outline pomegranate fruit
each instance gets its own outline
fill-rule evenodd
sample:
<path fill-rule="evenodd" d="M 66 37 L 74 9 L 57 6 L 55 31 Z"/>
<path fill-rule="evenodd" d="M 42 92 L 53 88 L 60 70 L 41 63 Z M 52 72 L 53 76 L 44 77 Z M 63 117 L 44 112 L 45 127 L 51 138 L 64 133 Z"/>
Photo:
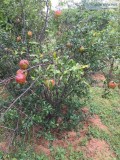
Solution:
<path fill-rule="evenodd" d="M 108 87 L 112 89 L 114 89 L 117 85 L 114 81 L 111 81 L 108 83 Z"/>
<path fill-rule="evenodd" d="M 49 89 L 53 88 L 55 85 L 55 80 L 53 79 L 49 80 L 46 80 L 45 83 L 46 87 Z"/>
<path fill-rule="evenodd" d="M 18 36 L 17 38 L 17 42 L 20 42 L 22 38 L 20 37 L 22 36 Z"/>
<path fill-rule="evenodd" d="M 79 49 L 80 53 L 83 53 L 85 49 L 82 45 Z"/>
<path fill-rule="evenodd" d="M 24 70 L 28 68 L 29 64 L 29 61 L 28 60 L 24 60 L 24 59 L 20 61 L 19 64 L 20 68 Z"/>
<path fill-rule="evenodd" d="M 59 10 L 58 10 L 56 11 L 55 12 L 55 17 L 60 17 L 62 14 L 63 13 Z"/>
<path fill-rule="evenodd" d="M 21 73 L 20 73 L 16 75 L 15 79 L 17 83 L 22 84 L 26 83 L 26 78 L 25 74 Z"/>
<path fill-rule="evenodd" d="M 25 75 L 26 77 L 27 75 L 27 71 L 23 70 L 24 69 L 20 69 L 15 73 L 17 74 L 21 73 Z"/>
<path fill-rule="evenodd" d="M 32 31 L 28 31 L 27 35 L 30 37 L 32 37 Z"/>

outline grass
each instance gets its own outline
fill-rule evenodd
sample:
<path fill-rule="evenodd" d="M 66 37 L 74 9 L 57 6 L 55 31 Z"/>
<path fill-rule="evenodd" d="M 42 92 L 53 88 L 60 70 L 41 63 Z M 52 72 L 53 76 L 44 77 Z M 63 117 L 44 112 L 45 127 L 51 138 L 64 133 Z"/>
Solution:
<path fill-rule="evenodd" d="M 103 93 L 103 89 L 99 88 L 94 88 L 90 91 L 92 92 L 91 97 L 93 99 L 91 99 L 89 104 L 90 106 L 91 113 L 99 115 L 102 121 L 108 128 L 110 132 L 110 134 L 104 133 L 106 132 L 101 131 L 94 127 L 90 127 L 89 130 L 89 134 L 96 138 L 104 139 L 109 143 L 111 147 L 115 152 L 119 160 L 120 158 L 120 93 L 117 89 L 113 90 L 111 90 L 109 97 L 106 99 L 101 97 L 102 91 Z"/>
<path fill-rule="evenodd" d="M 90 137 L 101 139 L 108 141 L 109 139 L 109 134 L 108 134 L 104 131 L 101 130 L 94 126 L 90 126 L 89 128 L 88 135 Z"/>
<path fill-rule="evenodd" d="M 120 159 L 120 92 L 118 89 L 112 90 L 111 91 L 109 96 L 107 97 L 109 98 L 102 98 L 101 94 L 102 96 L 103 89 L 101 88 L 93 87 L 95 88 L 91 88 L 91 97 L 89 101 L 88 106 L 90 109 L 91 114 L 96 114 L 100 117 L 102 122 L 107 126 L 110 133 L 106 133 L 106 132 L 101 130 L 94 126 L 90 126 L 89 129 L 88 133 L 81 143 L 80 145 L 83 146 L 85 146 L 90 138 L 92 137 L 100 139 L 102 139 L 108 142 L 112 150 L 114 150 L 115 153 L 117 158 L 115 159 L 118 160 Z M 28 150 L 27 150 L 22 146 L 20 146 L 15 154 L 4 154 L 0 152 L 0 159 L 3 160 L 87 160 L 85 157 L 83 152 L 77 152 L 72 149 L 72 147 L 70 147 L 67 149 L 60 148 L 56 148 L 55 150 L 51 147 L 52 158 L 48 157 L 44 155 L 36 155 L 32 149 Z M 1 134 L 3 134 L 2 130 L 1 129 Z"/>

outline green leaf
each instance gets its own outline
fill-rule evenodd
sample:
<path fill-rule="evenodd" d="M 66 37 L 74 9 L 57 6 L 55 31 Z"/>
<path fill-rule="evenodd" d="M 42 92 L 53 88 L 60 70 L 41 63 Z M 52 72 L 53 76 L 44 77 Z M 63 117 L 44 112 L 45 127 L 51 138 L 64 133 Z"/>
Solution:
<path fill-rule="evenodd" d="M 41 60 L 44 62 L 48 62 L 50 60 L 46 59 Z"/>
<path fill-rule="evenodd" d="M 32 42 L 28 42 L 30 43 L 28 44 L 39 45 L 39 43 L 34 41 L 30 41 Z"/>
<path fill-rule="evenodd" d="M 62 73 L 58 70 L 54 70 L 54 74 L 59 74 Z"/>

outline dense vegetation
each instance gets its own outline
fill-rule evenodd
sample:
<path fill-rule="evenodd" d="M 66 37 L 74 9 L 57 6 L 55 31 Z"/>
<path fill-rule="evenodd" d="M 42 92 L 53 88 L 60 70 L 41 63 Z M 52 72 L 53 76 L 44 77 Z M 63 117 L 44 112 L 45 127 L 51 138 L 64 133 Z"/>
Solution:
<path fill-rule="evenodd" d="M 14 137 L 19 136 L 32 136 L 32 130 L 36 127 L 40 128 L 40 131 L 36 133 L 36 136 L 44 135 L 45 136 L 51 138 L 51 133 L 55 128 L 59 131 L 66 129 L 71 129 L 75 128 L 82 118 L 81 112 L 80 108 L 86 104 L 90 98 L 90 89 L 92 84 L 91 73 L 100 72 L 105 76 L 103 96 L 106 99 L 110 93 L 110 88 L 120 87 L 120 55 L 119 38 L 120 34 L 119 25 L 119 17 L 118 10 L 110 10 L 90 11 L 79 5 L 75 8 L 70 8 L 55 12 L 51 8 L 51 4 L 48 0 L 44 1 L 41 0 L 37 1 L 28 0 L 24 1 L 20 0 L 19 1 L 13 0 L 2 0 L 0 3 L 0 81 L 1 79 L 0 85 L 6 89 L 9 95 L 5 100 L 1 95 L 0 99 L 1 103 L 0 107 L 1 117 L 1 124 L 6 127 L 11 128 L 14 132 Z M 27 60 L 27 66 L 23 67 L 26 63 L 22 61 L 23 65 L 20 65 L 20 60 Z M 22 69 L 22 74 L 17 72 Z"/>

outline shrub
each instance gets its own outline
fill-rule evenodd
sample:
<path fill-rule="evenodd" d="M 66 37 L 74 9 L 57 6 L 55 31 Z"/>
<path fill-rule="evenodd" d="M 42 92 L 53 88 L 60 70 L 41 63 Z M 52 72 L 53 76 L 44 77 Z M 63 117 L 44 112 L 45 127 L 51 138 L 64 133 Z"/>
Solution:
<path fill-rule="evenodd" d="M 77 125 L 81 117 L 80 112 L 80 108 L 86 101 L 88 97 L 89 89 L 88 82 L 90 78 L 89 76 L 91 72 L 95 72 L 100 70 L 103 71 L 106 76 L 109 76 L 106 66 L 111 64 L 112 59 L 119 59 L 117 43 L 116 39 L 118 32 L 117 28 L 114 29 L 114 24 L 116 27 L 115 18 L 117 15 L 116 11 L 114 14 L 109 11 L 104 12 L 98 11 L 87 11 L 79 8 L 71 9 L 64 9 L 61 15 L 56 18 L 50 9 L 50 5 L 47 0 L 45 4 L 43 0 L 34 2 L 27 0 L 23 3 L 10 0 L 6 2 L 1 2 L 2 10 L 2 21 L 0 21 L 2 28 L 0 32 L 1 37 L 0 40 L 1 46 L 0 51 L 1 55 L 0 64 L 3 68 L 0 70 L 2 83 L 6 84 L 6 86 L 13 99 L 13 102 L 6 102 L 5 107 L 1 107 L 4 117 L 4 122 L 8 127 L 17 128 L 17 133 L 24 134 L 31 129 L 35 125 L 40 127 L 42 131 L 49 130 L 56 128 L 62 129 L 65 128 L 70 128 Z M 24 68 L 27 75 L 24 79 L 24 84 L 17 84 L 15 81 L 16 70 L 20 69 L 18 64 L 23 58 L 30 62 L 29 68 Z M 43 11 L 45 6 L 47 6 L 47 12 Z M 112 44 L 112 39 L 114 40 L 115 44 Z M 14 14 L 12 11 L 14 7 L 15 9 Z"/>

